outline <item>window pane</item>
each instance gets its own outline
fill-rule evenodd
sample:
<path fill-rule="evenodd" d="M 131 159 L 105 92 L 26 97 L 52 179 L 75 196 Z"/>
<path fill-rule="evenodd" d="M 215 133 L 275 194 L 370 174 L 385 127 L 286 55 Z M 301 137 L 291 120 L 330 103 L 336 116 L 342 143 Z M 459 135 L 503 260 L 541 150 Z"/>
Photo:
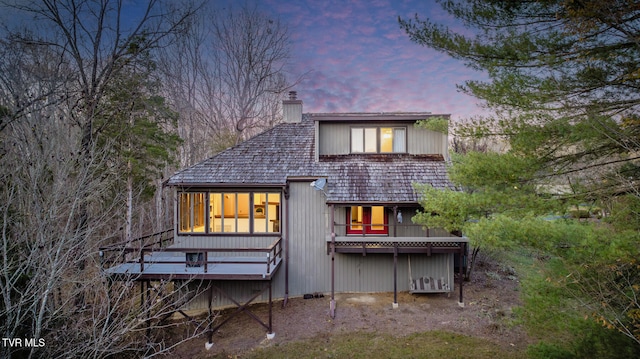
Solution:
<path fill-rule="evenodd" d="M 209 201 L 210 209 L 209 213 L 210 219 L 210 227 L 209 231 L 215 233 L 223 232 L 222 203 L 222 193 L 211 193 L 209 196 Z"/>
<path fill-rule="evenodd" d="M 236 217 L 237 199 L 236 193 L 223 193 L 223 211 L 224 217 L 223 232 L 236 232 Z"/>
<path fill-rule="evenodd" d="M 249 193 L 237 193 L 237 232 L 241 232 L 246 233 L 250 232 L 250 210 L 249 212 L 250 204 L 250 198 Z"/>
<path fill-rule="evenodd" d="M 393 152 L 398 153 L 402 153 L 407 152 L 406 149 L 406 132 L 404 128 L 394 128 L 393 131 Z"/>
<path fill-rule="evenodd" d="M 363 132 L 364 128 L 352 128 L 351 131 L 351 152 L 356 153 L 360 152 L 360 153 L 364 151 L 364 145 L 363 141 L 364 137 Z"/>
<path fill-rule="evenodd" d="M 382 128 L 380 129 L 381 135 L 380 152 L 386 153 L 395 152 L 394 149 L 394 129 L 392 128 Z"/>
<path fill-rule="evenodd" d="M 179 232 L 191 232 L 204 233 L 206 221 L 205 212 L 205 193 L 179 193 L 179 209 L 178 207 L 179 215 Z"/>
<path fill-rule="evenodd" d="M 351 207 L 350 208 L 350 230 L 362 230 L 363 216 L 363 207 L 361 206 L 353 206 Z"/>
<path fill-rule="evenodd" d="M 179 198 L 179 232 L 186 232 L 191 230 L 190 217 L 190 211 L 191 211 L 190 207 L 189 194 L 185 193 L 180 193 Z"/>
<path fill-rule="evenodd" d="M 194 193 L 189 195 L 193 197 L 193 232 L 204 233 L 205 231 L 205 227 L 206 223 L 205 218 L 205 193 Z"/>
<path fill-rule="evenodd" d="M 236 198 L 236 194 L 234 193 L 224 193 L 223 196 L 223 201 L 224 217 L 227 218 L 235 218 Z"/>
<path fill-rule="evenodd" d="M 254 209 L 253 213 L 254 219 L 254 232 L 258 233 L 262 233 L 267 231 L 267 227 L 268 209 L 265 205 L 267 202 L 267 194 L 263 193 L 254 193 L 254 197 L 253 202 Z"/>
<path fill-rule="evenodd" d="M 375 128 L 365 128 L 364 131 L 364 152 L 370 153 L 374 153 L 377 152 L 377 129 Z"/>
<path fill-rule="evenodd" d="M 372 206 L 371 209 L 371 229 L 374 230 L 378 231 L 383 230 L 385 229 L 384 222 L 385 224 L 385 219 L 384 217 L 385 215 L 383 206 Z"/>
<path fill-rule="evenodd" d="M 267 224 L 268 228 L 268 232 L 275 233 L 280 232 L 280 193 L 268 193 L 267 196 L 266 215 Z"/>

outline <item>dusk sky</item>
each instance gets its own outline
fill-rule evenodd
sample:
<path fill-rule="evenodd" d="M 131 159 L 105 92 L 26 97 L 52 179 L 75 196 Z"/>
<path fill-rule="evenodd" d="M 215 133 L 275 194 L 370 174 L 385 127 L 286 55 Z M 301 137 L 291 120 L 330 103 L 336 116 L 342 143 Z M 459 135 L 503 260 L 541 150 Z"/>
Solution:
<path fill-rule="evenodd" d="M 413 17 L 415 13 L 454 25 L 453 19 L 432 1 L 406 0 L 302 1 L 294 0 L 263 0 L 258 2 L 265 11 L 275 13 L 289 26 L 294 42 L 292 64 L 295 72 L 312 71 L 295 89 L 304 104 L 304 112 L 361 112 L 424 111 L 435 113 L 451 113 L 453 120 L 466 118 L 480 112 L 475 99 L 457 91 L 455 85 L 470 79 L 485 79 L 483 74 L 467 68 L 463 64 L 433 50 L 413 43 L 398 25 L 397 16 Z"/>
<path fill-rule="evenodd" d="M 451 114 L 454 121 L 466 118 L 482 112 L 475 99 L 457 91 L 456 85 L 471 79 L 486 79 L 485 75 L 468 68 L 461 63 L 431 49 L 413 43 L 399 26 L 397 17 L 411 18 L 417 13 L 423 18 L 427 17 L 449 25 L 458 31 L 466 31 L 432 0 L 246 0 L 249 4 L 254 2 L 266 13 L 279 17 L 289 28 L 293 43 L 291 63 L 292 78 L 303 73 L 310 72 L 294 89 L 303 103 L 303 112 L 373 112 L 414 111 Z M 238 4 L 238 0 L 211 0 L 215 5 L 224 7 L 231 3 Z M 126 4 L 143 7 L 146 1 L 132 0 Z M 10 21 L 10 15 L 0 13 L 0 22 Z"/>

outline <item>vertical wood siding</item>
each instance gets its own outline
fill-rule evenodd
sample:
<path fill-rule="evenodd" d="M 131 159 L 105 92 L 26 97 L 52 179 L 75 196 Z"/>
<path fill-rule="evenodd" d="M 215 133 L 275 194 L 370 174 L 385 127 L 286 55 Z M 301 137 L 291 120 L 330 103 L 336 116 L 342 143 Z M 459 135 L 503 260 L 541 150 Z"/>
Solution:
<path fill-rule="evenodd" d="M 445 134 L 415 127 L 412 123 L 403 123 L 402 126 L 406 126 L 407 130 L 407 152 L 410 154 L 441 154 L 448 160 L 448 136 Z M 319 123 L 319 151 L 319 155 L 344 155 L 350 153 L 350 129 L 355 124 L 329 122 L 329 123 Z M 399 122 L 376 122 L 374 123 L 367 123 L 357 124 L 357 126 L 394 127 L 398 126 Z"/>
<path fill-rule="evenodd" d="M 442 154 L 446 160 L 448 158 L 448 135 L 442 133 L 419 128 L 410 125 L 410 129 L 407 134 L 408 152 L 411 154 Z"/>
<path fill-rule="evenodd" d="M 301 295 L 306 293 L 323 292 L 330 287 L 330 259 L 326 254 L 326 238 L 329 219 L 328 208 L 325 204 L 325 198 L 323 193 L 310 187 L 308 182 L 295 182 L 290 184 L 290 210 L 289 214 L 290 244 L 290 256 L 289 281 L 290 295 Z"/>
<path fill-rule="evenodd" d="M 339 123 L 319 123 L 319 155 L 342 155 L 350 153 L 350 125 Z"/>
<path fill-rule="evenodd" d="M 289 241 L 290 252 L 289 271 L 289 296 L 294 297 L 309 293 L 319 292 L 329 294 L 331 287 L 331 257 L 326 254 L 326 238 L 330 235 L 329 216 L 329 207 L 325 205 L 325 199 L 323 193 L 310 187 L 308 182 L 294 182 L 290 184 L 289 217 Z M 336 292 L 384 292 L 393 291 L 393 256 L 389 254 L 369 254 L 365 256 L 358 254 L 336 254 L 335 264 L 336 272 L 335 278 Z M 410 290 L 409 262 L 413 279 L 425 276 L 446 279 L 453 291 L 453 254 L 435 254 L 431 256 L 421 255 L 398 255 L 398 291 L 406 291 Z M 225 247 L 239 245 L 264 245 L 274 238 L 231 237 L 192 237 L 181 239 L 194 247 L 210 245 Z M 263 282 L 231 281 L 218 281 L 214 283 L 223 289 L 236 300 L 243 302 L 247 300 L 261 288 Z M 283 298 L 285 294 L 285 269 L 283 264 L 272 281 L 274 298 Z M 207 308 L 208 303 L 206 291 L 195 298 L 186 306 L 191 309 Z M 344 223 L 346 219 L 345 207 L 337 207 L 335 218 L 337 223 Z M 215 293 L 213 305 L 217 307 L 232 304 L 227 299 Z M 424 235 L 424 230 L 414 226 L 411 230 L 398 233 L 404 235 Z M 255 301 L 266 301 L 269 296 L 266 292 Z M 407 214 L 405 221 L 410 221 L 409 210 L 402 212 Z M 286 209 L 283 207 L 283 218 L 286 218 Z M 440 230 L 430 235 L 442 235 Z M 191 288 L 196 288 L 198 284 L 193 283 Z M 388 222 L 393 223 L 393 218 Z"/>

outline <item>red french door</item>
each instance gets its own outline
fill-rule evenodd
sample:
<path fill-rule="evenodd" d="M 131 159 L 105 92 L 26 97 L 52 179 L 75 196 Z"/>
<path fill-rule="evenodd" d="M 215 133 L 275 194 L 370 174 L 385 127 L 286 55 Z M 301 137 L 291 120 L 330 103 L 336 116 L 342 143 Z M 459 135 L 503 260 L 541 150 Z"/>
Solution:
<path fill-rule="evenodd" d="M 352 206 L 347 208 L 347 234 L 377 234 L 388 235 L 388 219 L 383 206 Z"/>

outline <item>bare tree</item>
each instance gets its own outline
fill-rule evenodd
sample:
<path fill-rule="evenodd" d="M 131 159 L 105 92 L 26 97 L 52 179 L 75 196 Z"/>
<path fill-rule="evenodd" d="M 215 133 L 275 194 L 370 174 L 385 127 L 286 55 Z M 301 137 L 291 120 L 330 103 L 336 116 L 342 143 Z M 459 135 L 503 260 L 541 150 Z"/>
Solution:
<path fill-rule="evenodd" d="M 117 239 L 117 229 L 121 227 L 126 199 L 118 184 L 126 181 L 111 157 L 117 139 L 107 132 L 103 121 L 113 103 L 107 95 L 115 80 L 121 78 L 123 66 L 140 54 L 130 48 L 152 49 L 168 40 L 193 11 L 185 8 L 178 14 L 154 0 L 138 13 L 140 19 L 132 28 L 125 28 L 122 19 L 126 11 L 122 1 L 45 1 L 39 2 L 14 2 L 3 10 L 30 16 L 29 28 L 3 32 L 0 41 L 0 179 L 0 325 L 3 338 L 33 338 L 32 345 L 4 346 L 0 349 L 0 357 L 100 357 L 128 355 L 135 357 L 165 352 L 168 348 L 149 344 L 145 323 L 170 314 L 176 304 L 188 300 L 183 291 L 170 284 L 157 283 L 147 306 L 142 306 L 132 288 L 135 277 L 122 283 L 109 283 L 99 266 L 98 248 Z"/>
<path fill-rule="evenodd" d="M 0 134 L 0 177 L 3 184 L 0 188 L 0 326 L 3 338 L 33 339 L 36 345 L 3 346 L 0 357 L 77 357 L 150 356 L 167 352 L 175 343 L 156 343 L 151 336 L 169 324 L 159 321 L 191 298 L 191 292 L 206 289 L 188 287 L 188 283 L 154 283 L 145 290 L 145 300 L 140 302 L 134 277 L 121 282 L 111 282 L 102 270 L 98 254 L 99 247 L 113 241 L 113 226 L 117 223 L 125 195 L 113 191 L 116 173 L 107 169 L 110 165 L 109 151 L 93 149 L 89 164 L 77 146 L 82 131 L 66 122 L 68 109 L 54 97 L 46 97 L 55 100 L 49 103 L 36 102 L 28 108 L 22 108 L 22 115 L 7 124 Z M 79 227 L 75 221 L 79 208 L 90 208 L 86 226 Z M 15 76 L 29 83 L 34 98 L 44 98 L 43 93 L 37 93 L 38 83 L 28 77 Z M 206 322 L 198 323 L 183 340 L 202 334 L 206 329 Z M 77 271 L 79 262 L 86 266 L 85 271 Z"/>
<path fill-rule="evenodd" d="M 81 130 L 80 150 L 83 154 L 84 160 L 90 162 L 94 143 L 103 128 L 95 126 L 96 119 L 103 114 L 105 92 L 127 63 L 141 54 L 170 40 L 171 36 L 180 31 L 195 10 L 193 6 L 170 7 L 157 0 L 151 0 L 146 5 L 136 9 L 126 9 L 123 0 L 115 0 L 99 2 L 68 0 L 58 1 L 44 0 L 12 3 L 4 6 L 5 10 L 13 12 L 18 16 L 25 15 L 32 16 L 34 20 L 25 31 L 13 31 L 10 35 L 14 40 L 45 47 L 55 53 L 55 57 L 63 59 L 73 71 L 73 76 L 67 86 L 68 90 L 66 99 L 73 110 L 68 113 L 67 120 Z M 80 227 L 86 224 L 88 214 L 86 208 L 80 208 L 77 218 Z M 125 14 L 137 19 L 133 22 L 124 20 Z M 131 46 L 135 46 L 137 51 L 131 51 Z"/>
<path fill-rule="evenodd" d="M 185 140 L 181 165 L 188 165 L 227 147 L 238 143 L 276 124 L 281 121 L 281 99 L 296 80 L 288 82 L 286 70 L 291 51 L 289 29 L 279 20 L 265 15 L 255 6 L 243 6 L 238 8 L 223 9 L 207 8 L 191 24 L 188 35 L 181 38 L 179 45 L 163 53 L 163 68 L 165 73 L 168 95 L 181 115 L 180 134 Z"/>

